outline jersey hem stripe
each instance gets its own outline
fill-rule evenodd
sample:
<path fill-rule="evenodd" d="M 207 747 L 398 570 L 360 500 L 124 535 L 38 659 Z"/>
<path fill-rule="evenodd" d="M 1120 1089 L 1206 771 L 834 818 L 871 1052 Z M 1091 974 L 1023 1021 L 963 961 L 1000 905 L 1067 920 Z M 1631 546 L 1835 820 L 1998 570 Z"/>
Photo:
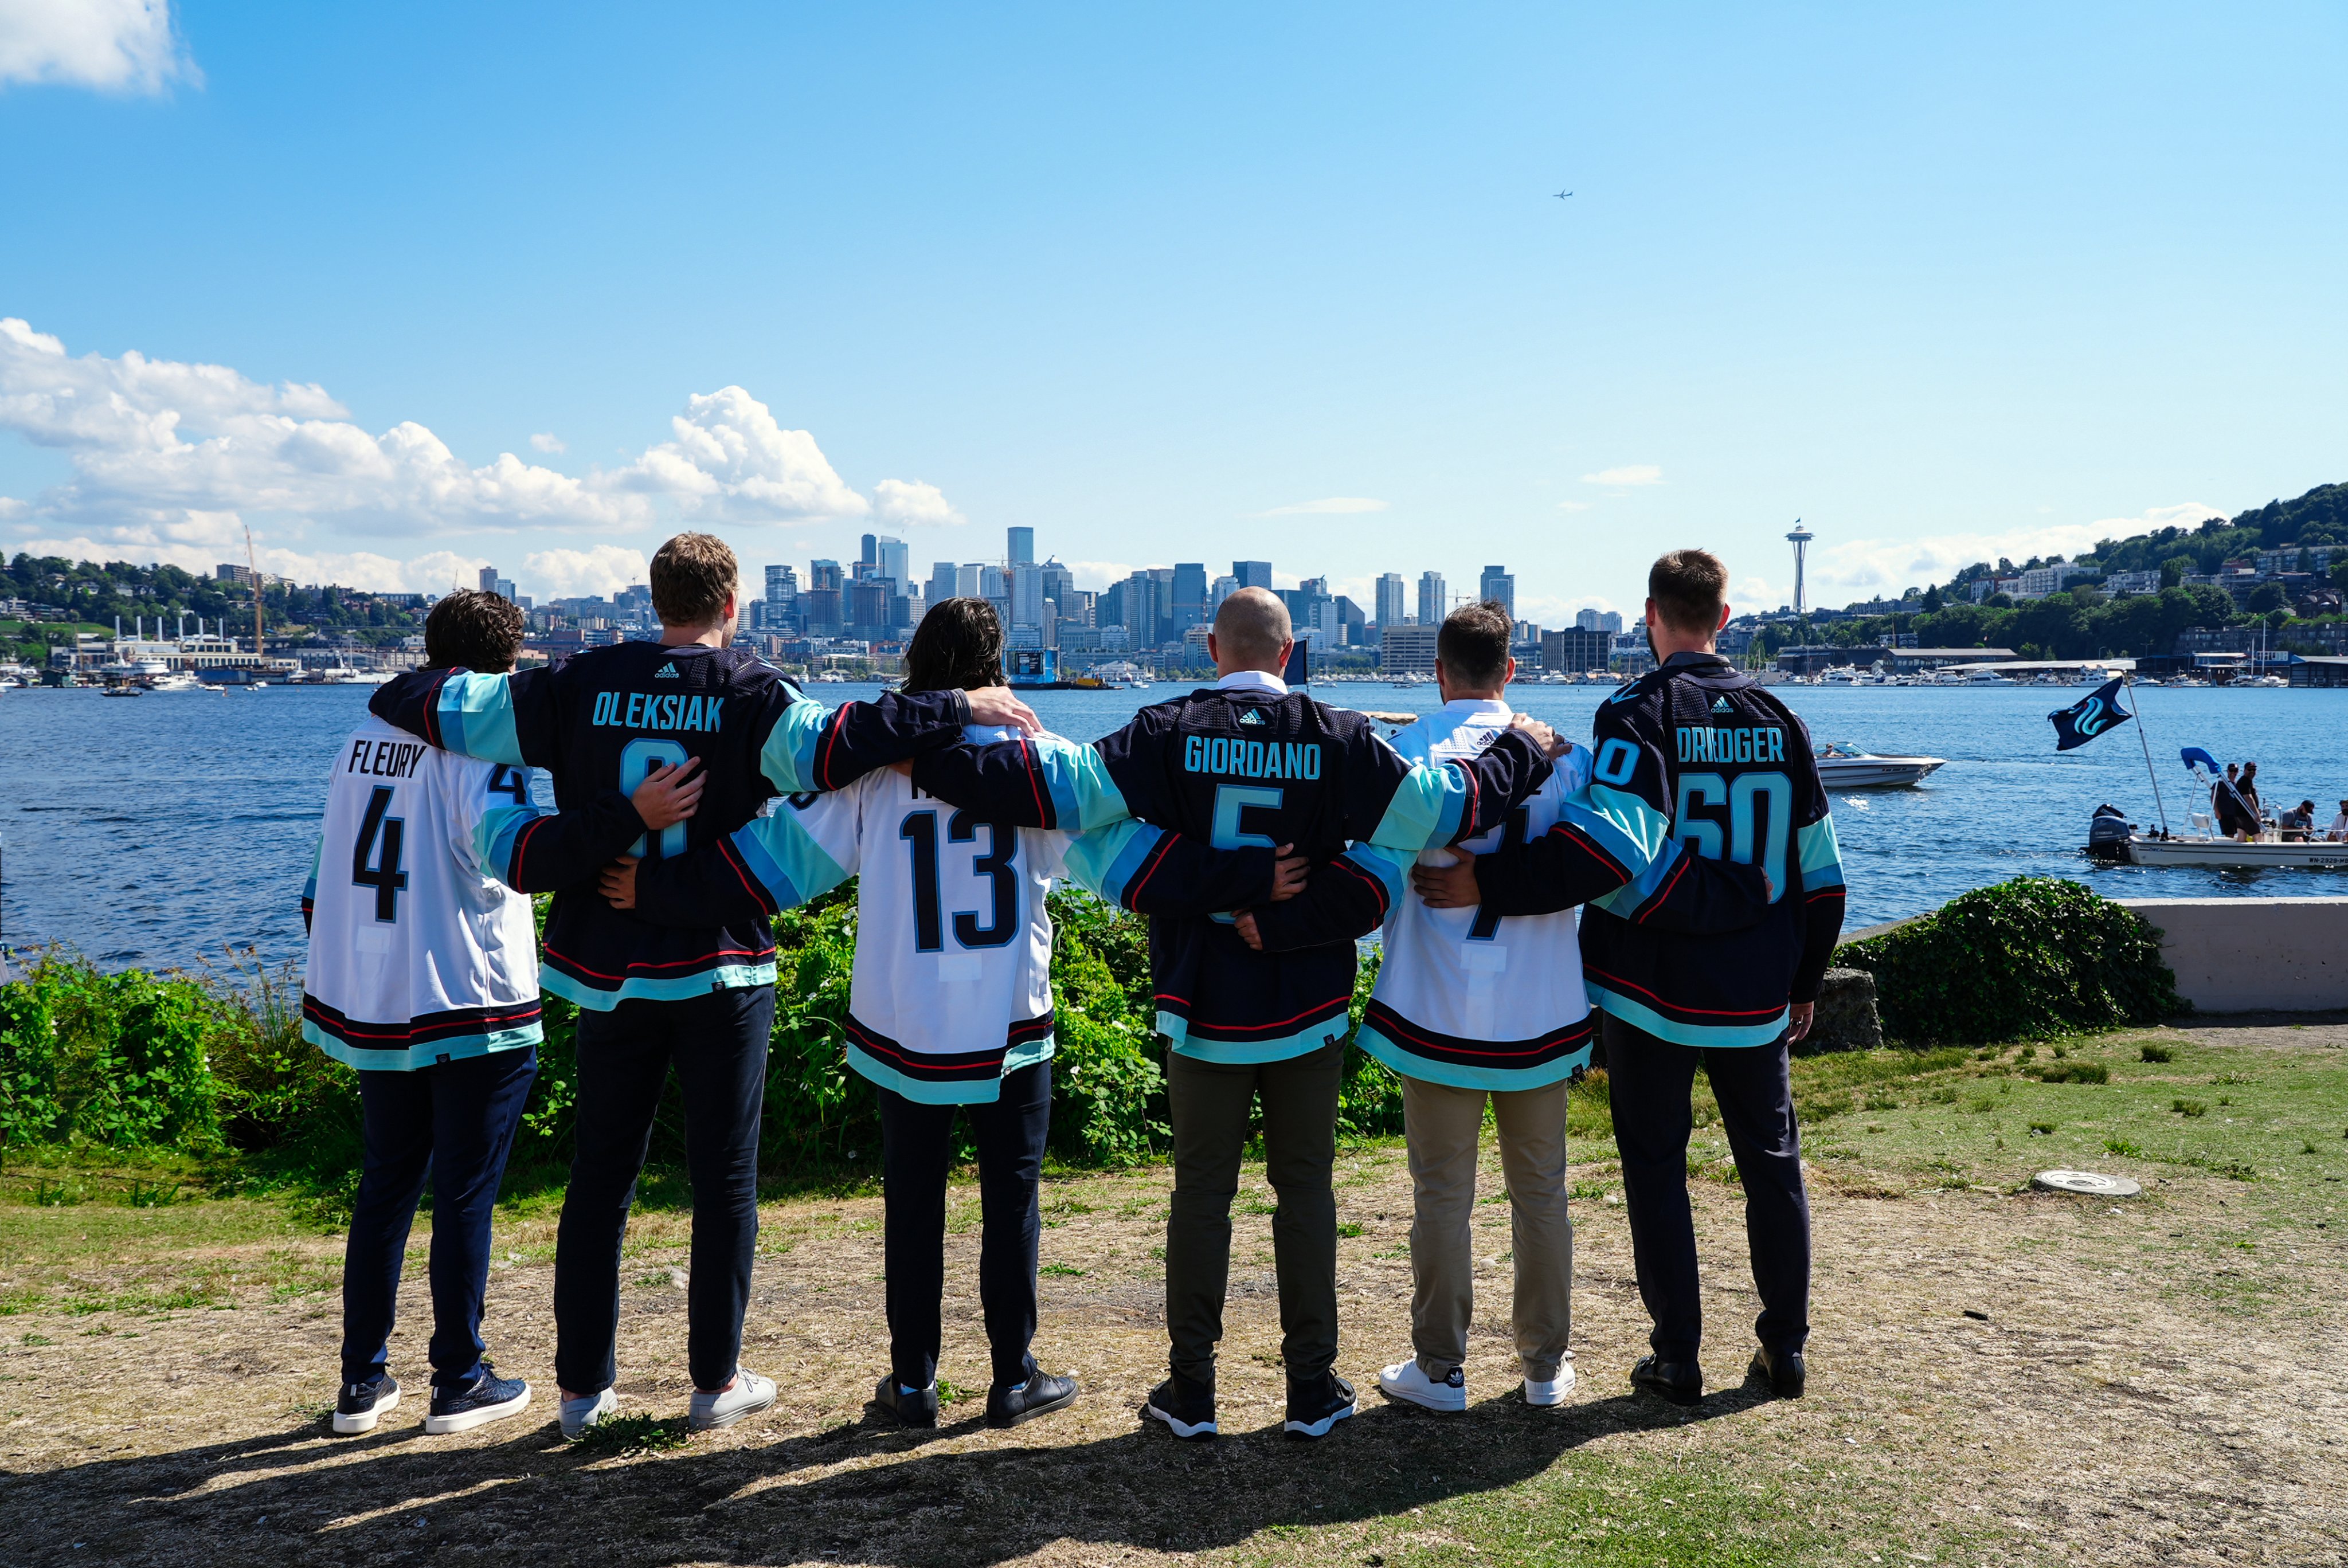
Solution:
<path fill-rule="evenodd" d="M 1457 1088 L 1502 1092 L 1540 1089 L 1572 1076 L 1589 1066 L 1593 1050 L 1587 1038 L 1576 1048 L 1537 1067 L 1508 1068 L 1478 1067 L 1428 1058 L 1399 1046 L 1378 1029 L 1365 1021 L 1355 1041 L 1368 1053 L 1402 1077 Z"/>
<path fill-rule="evenodd" d="M 616 988 L 597 986 L 580 979 L 547 963 L 541 965 L 540 981 L 542 989 L 590 1010 L 609 1011 L 624 1000 L 681 1000 L 716 990 L 773 985 L 777 974 L 772 960 L 761 964 L 716 966 L 689 976 L 668 979 L 632 977 Z"/>
<path fill-rule="evenodd" d="M 1732 1049 L 1762 1047 L 1773 1044 L 1785 1033 L 1788 1014 L 1783 1009 L 1769 1024 L 1745 1027 L 1696 1025 L 1673 1020 L 1592 980 L 1586 985 L 1594 1002 L 1602 1010 L 1660 1039 L 1695 1049 Z"/>

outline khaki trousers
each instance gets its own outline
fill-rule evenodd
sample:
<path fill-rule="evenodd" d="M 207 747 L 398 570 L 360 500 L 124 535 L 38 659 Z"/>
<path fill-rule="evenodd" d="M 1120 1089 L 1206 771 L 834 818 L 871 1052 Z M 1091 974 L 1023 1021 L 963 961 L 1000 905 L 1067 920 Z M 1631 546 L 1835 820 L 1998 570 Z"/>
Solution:
<path fill-rule="evenodd" d="M 1474 1245 L 1472 1234 L 1478 1142 L 1487 1092 L 1405 1078 L 1406 1138 L 1415 1197 L 1411 1245 L 1414 1277 L 1413 1342 L 1420 1369 L 1437 1381 L 1464 1363 L 1473 1306 Z M 1572 1232 L 1566 1194 L 1566 1081 L 1538 1089 L 1490 1092 L 1510 1210 L 1514 1264 L 1513 1326 L 1516 1347 L 1526 1378 L 1551 1381 L 1572 1355 L 1570 1342 Z"/>

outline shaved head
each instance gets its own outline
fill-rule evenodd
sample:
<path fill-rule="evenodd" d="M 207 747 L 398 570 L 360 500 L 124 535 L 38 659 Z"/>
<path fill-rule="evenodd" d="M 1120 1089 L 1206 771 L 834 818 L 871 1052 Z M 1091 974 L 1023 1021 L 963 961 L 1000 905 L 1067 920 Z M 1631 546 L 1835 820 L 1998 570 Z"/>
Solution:
<path fill-rule="evenodd" d="M 1239 668 L 1253 668 L 1279 673 L 1282 649 L 1293 637 L 1288 608 L 1270 590 L 1251 587 L 1239 589 L 1224 600 L 1218 610 L 1213 625 L 1220 662 Z"/>

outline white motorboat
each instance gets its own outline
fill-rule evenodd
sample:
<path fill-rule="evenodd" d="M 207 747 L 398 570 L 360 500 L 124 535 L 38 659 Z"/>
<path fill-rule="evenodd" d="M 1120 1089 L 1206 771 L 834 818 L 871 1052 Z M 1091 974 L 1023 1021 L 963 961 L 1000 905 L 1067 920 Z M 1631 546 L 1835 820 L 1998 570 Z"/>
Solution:
<path fill-rule="evenodd" d="M 158 692 L 180 692 L 199 691 L 207 689 L 195 674 L 183 671 L 167 671 L 148 680 L 149 689 Z"/>
<path fill-rule="evenodd" d="M 1946 764 L 1944 759 L 1926 756 L 1874 754 L 1846 744 L 1829 743 L 1818 747 L 1817 761 L 1821 784 L 1828 790 L 1908 786 L 1915 784 Z"/>
<path fill-rule="evenodd" d="M 2268 835 L 2246 842 L 2209 834 L 2167 837 L 2131 833 L 2125 846 L 2127 863 L 2144 866 L 2176 866 L 2241 870 L 2292 868 L 2348 869 L 2348 843 L 2319 839 L 2283 841 Z"/>
<path fill-rule="evenodd" d="M 1968 686 L 2013 686 L 2020 683 L 2011 678 L 1993 671 L 1975 667 L 1963 675 L 1961 684 Z"/>

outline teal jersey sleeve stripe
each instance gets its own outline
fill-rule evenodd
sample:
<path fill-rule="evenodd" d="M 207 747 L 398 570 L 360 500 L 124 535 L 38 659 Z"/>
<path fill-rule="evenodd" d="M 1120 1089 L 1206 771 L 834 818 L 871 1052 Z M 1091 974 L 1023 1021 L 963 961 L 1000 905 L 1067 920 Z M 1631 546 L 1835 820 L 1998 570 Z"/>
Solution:
<path fill-rule="evenodd" d="M 1378 881 L 1385 891 L 1389 920 L 1408 890 L 1408 873 L 1416 856 L 1368 844 L 1357 844 L 1349 847 L 1341 857 Z"/>
<path fill-rule="evenodd" d="M 1831 815 L 1796 831 L 1801 886 L 1806 892 L 1845 884 L 1838 846 Z"/>
<path fill-rule="evenodd" d="M 1589 811 L 1616 831 L 1631 846 L 1624 865 L 1634 869 L 1657 857 L 1670 839 L 1671 820 L 1639 794 L 1594 783 L 1582 793 Z"/>
<path fill-rule="evenodd" d="M 512 855 L 520 833 L 532 822 L 550 814 L 539 806 L 495 806 L 485 812 L 474 829 L 472 847 L 479 871 L 512 886 Z"/>
<path fill-rule="evenodd" d="M 849 875 L 801 825 L 795 812 L 787 809 L 754 820 L 732 835 L 732 842 L 742 859 L 780 908 L 794 907 L 841 884 Z"/>
<path fill-rule="evenodd" d="M 1379 846 L 1412 854 L 1428 846 L 1447 844 L 1456 835 L 1467 804 L 1468 790 L 1465 775 L 1447 765 L 1422 764 L 1412 767 L 1388 804 L 1368 841 Z"/>
<path fill-rule="evenodd" d="M 819 743 L 833 711 L 818 702 L 803 699 L 790 702 L 769 733 L 761 753 L 761 772 L 779 794 L 804 794 L 822 788 L 816 781 L 816 762 Z"/>
<path fill-rule="evenodd" d="M 477 759 L 523 766 L 509 681 L 506 676 L 458 671 L 448 675 L 439 689 L 435 716 L 440 733 L 436 740 L 444 749 Z"/>
<path fill-rule="evenodd" d="M 1126 892 L 1167 835 L 1157 827 L 1129 819 L 1076 835 L 1066 847 L 1063 860 L 1073 880 L 1109 903 L 1124 907 Z"/>
<path fill-rule="evenodd" d="M 1097 750 L 1090 744 L 1071 745 L 1063 741 L 1045 749 L 1045 755 L 1060 757 L 1058 770 L 1046 773 L 1058 821 L 1089 832 L 1131 819 L 1131 810 Z"/>

